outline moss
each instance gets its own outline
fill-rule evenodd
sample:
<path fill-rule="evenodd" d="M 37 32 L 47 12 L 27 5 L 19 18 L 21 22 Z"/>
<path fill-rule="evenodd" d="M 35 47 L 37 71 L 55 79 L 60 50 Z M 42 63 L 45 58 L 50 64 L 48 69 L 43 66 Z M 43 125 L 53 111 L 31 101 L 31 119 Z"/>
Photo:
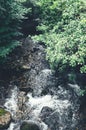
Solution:
<path fill-rule="evenodd" d="M 2 108 L 0 108 L 0 116 L 4 115 L 5 113 L 6 115 L 6 111 Z"/>
<path fill-rule="evenodd" d="M 20 130 L 40 130 L 38 126 L 36 124 L 32 123 L 23 122 L 23 123 L 20 128 Z"/>

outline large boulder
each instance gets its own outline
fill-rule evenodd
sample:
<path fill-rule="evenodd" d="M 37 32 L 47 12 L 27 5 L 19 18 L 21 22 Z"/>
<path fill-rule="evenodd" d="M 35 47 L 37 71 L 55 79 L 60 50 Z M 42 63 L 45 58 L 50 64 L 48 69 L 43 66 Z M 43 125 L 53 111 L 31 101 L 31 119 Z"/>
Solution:
<path fill-rule="evenodd" d="M 27 121 L 23 122 L 20 128 L 20 130 L 40 130 L 39 126 L 37 124 L 33 122 L 32 122 Z"/>
<path fill-rule="evenodd" d="M 9 112 L 2 108 L 0 108 L 0 130 L 4 129 L 8 127 L 10 122 L 11 122 L 11 116 L 10 112 Z"/>

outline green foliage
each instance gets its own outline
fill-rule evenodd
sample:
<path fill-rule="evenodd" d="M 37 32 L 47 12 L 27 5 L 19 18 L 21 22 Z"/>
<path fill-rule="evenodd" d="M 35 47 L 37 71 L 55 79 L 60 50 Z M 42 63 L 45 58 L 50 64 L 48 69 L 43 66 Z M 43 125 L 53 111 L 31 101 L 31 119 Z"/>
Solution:
<path fill-rule="evenodd" d="M 10 51 L 11 52 L 15 47 L 19 45 L 19 42 L 17 41 L 18 37 L 22 34 L 19 32 L 20 28 L 20 23 L 23 18 L 24 18 L 24 14 L 26 13 L 26 9 L 23 7 L 21 2 L 19 1 L 21 0 L 0 0 L 0 59 L 4 57 L 6 57 L 7 53 L 8 55 Z"/>
<path fill-rule="evenodd" d="M 81 90 L 80 92 L 80 96 L 84 96 L 86 93 L 86 88 L 85 90 Z"/>
<path fill-rule="evenodd" d="M 4 115 L 5 113 L 6 115 L 6 111 L 2 108 L 0 108 L 0 116 Z"/>
<path fill-rule="evenodd" d="M 60 72 L 61 71 L 62 71 L 69 67 L 72 68 L 76 68 L 82 73 L 86 73 L 86 4 L 85 0 L 46 0 L 43 0 L 36 2 L 36 4 L 39 8 L 40 15 L 40 20 L 39 24 L 38 29 L 42 31 L 42 34 L 38 35 L 33 38 L 37 41 L 41 41 L 45 43 L 47 47 L 46 51 L 47 53 L 47 58 L 53 68 L 58 68 Z"/>

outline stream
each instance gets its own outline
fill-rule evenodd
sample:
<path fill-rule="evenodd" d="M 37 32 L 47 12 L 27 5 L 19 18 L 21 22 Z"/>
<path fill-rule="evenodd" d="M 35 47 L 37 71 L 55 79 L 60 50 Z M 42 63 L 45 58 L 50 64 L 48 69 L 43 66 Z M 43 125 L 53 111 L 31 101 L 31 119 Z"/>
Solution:
<path fill-rule="evenodd" d="M 32 96 L 32 93 L 27 93 L 26 97 L 27 96 L 28 97 L 26 102 L 25 103 L 27 107 L 28 111 L 29 109 L 29 115 L 28 112 L 27 112 L 23 114 L 27 114 L 23 117 L 17 120 L 17 114 L 16 114 L 19 108 L 18 107 L 18 95 L 19 91 L 17 87 L 15 86 L 14 85 L 14 89 L 11 90 L 11 94 L 9 98 L 7 98 L 5 103 L 4 105 L 7 110 L 11 112 L 12 116 L 15 121 L 11 123 L 8 129 L 6 130 L 20 130 L 20 126 L 23 121 L 26 120 L 31 121 L 37 123 L 37 124 L 40 128 L 40 130 L 48 130 L 49 127 L 50 129 L 51 130 L 72 130 L 77 129 L 78 119 L 77 114 L 78 108 L 79 110 L 78 97 L 77 93 L 80 89 L 79 86 L 76 85 L 74 86 L 70 84 L 69 86 L 71 87 L 72 91 L 75 91 L 75 94 L 74 92 L 70 93 L 70 91 L 65 89 L 60 86 L 58 86 L 58 89 L 56 93 L 56 91 L 52 89 L 53 94 L 51 95 L 49 92 L 47 95 L 39 96 Z M 76 87 L 76 90 L 73 89 Z"/>
<path fill-rule="evenodd" d="M 43 45 L 39 44 L 31 43 L 31 45 L 29 40 L 27 40 L 24 45 L 23 51 L 25 48 L 25 51 L 21 59 L 23 59 L 23 63 L 27 65 L 22 66 L 26 69 L 26 70 L 24 74 L 23 75 L 25 78 L 24 84 L 19 88 L 18 83 L 14 82 L 11 87 L 7 97 L 6 97 L 4 105 L 5 109 L 9 111 L 11 113 L 12 117 L 12 121 L 10 124 L 8 129 L 5 130 L 23 130 L 21 126 L 24 122 L 27 124 L 36 124 L 36 127 L 32 127 L 35 128 L 31 130 L 78 130 L 78 126 L 79 122 L 78 112 L 80 105 L 79 100 L 80 86 L 76 84 L 67 83 L 67 84 L 58 83 L 58 77 L 55 77 L 55 73 L 50 68 L 45 58 L 45 54 L 44 52 L 45 48 Z M 28 69 L 28 65 L 29 67 L 31 69 Z M 28 129 L 23 129 L 26 130 Z"/>

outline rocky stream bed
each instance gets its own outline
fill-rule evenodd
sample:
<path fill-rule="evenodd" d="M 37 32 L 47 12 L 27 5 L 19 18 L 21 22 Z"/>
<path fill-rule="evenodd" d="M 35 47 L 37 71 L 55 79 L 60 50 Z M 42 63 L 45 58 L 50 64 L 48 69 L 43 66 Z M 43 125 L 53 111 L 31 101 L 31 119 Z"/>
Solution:
<path fill-rule="evenodd" d="M 0 130 L 4 129 L 5 130 L 86 130 L 86 115 L 86 108 L 84 104 L 80 104 L 81 100 L 80 101 L 80 96 L 79 94 L 81 89 L 79 84 L 75 83 L 76 84 L 69 83 L 71 82 L 65 83 L 65 82 L 64 78 L 63 81 L 59 79 L 60 78 L 55 75 L 55 71 L 50 69 L 50 67 L 48 61 L 46 61 L 45 54 L 46 56 L 45 49 L 45 45 L 42 43 L 34 43 L 29 37 L 24 40 L 22 40 L 22 45 L 17 48 L 11 55 L 12 58 L 9 57 L 6 66 L 0 66 L 0 109 L 5 109 L 10 119 L 6 118 L 5 114 L 2 122 L 2 115 L 0 115 Z M 82 98 L 82 99 L 85 105 L 85 100 L 86 98 Z M 3 124 L 4 121 L 4 126 Z"/>

